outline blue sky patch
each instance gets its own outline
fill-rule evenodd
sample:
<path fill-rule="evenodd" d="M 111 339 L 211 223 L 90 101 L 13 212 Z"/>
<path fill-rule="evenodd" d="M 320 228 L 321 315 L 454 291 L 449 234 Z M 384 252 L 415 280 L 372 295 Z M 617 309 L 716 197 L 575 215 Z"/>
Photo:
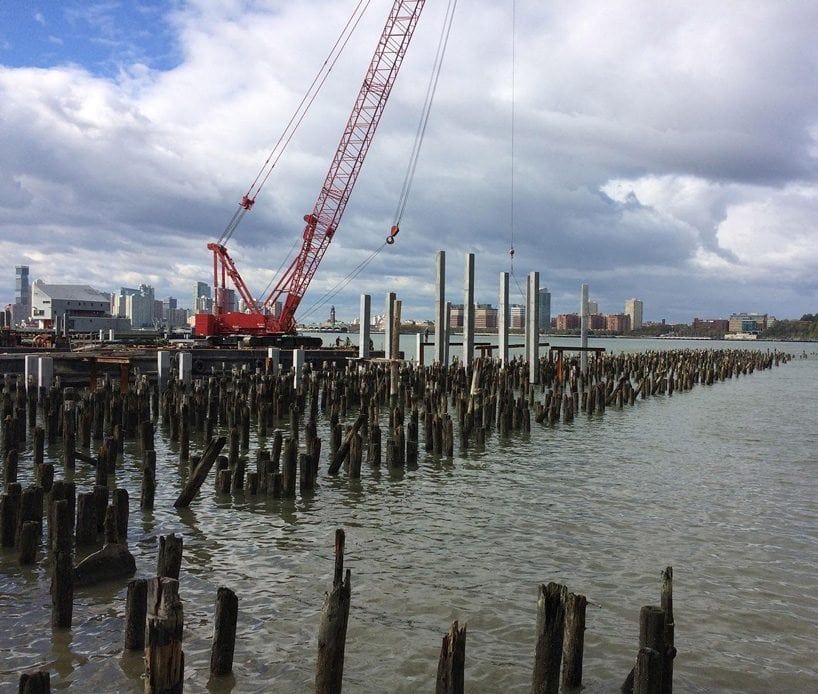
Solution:
<path fill-rule="evenodd" d="M 124 67 L 139 63 L 156 70 L 165 70 L 175 67 L 181 60 L 175 33 L 167 18 L 177 3 L 158 0 L 101 0 L 97 2 L 84 2 L 80 0 L 47 0 L 31 2 L 24 0 L 0 1 L 0 64 L 10 67 L 34 67 L 47 68 L 65 64 L 78 64 L 95 75 L 114 76 Z"/>

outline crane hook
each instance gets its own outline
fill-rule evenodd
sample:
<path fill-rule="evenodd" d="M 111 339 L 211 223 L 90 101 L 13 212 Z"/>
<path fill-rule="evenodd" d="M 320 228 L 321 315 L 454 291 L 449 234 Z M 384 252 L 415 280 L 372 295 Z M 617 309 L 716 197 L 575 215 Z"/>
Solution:
<path fill-rule="evenodd" d="M 395 238 L 400 230 L 398 225 L 393 225 L 390 231 L 390 235 L 386 237 L 386 242 L 389 246 L 395 243 Z"/>

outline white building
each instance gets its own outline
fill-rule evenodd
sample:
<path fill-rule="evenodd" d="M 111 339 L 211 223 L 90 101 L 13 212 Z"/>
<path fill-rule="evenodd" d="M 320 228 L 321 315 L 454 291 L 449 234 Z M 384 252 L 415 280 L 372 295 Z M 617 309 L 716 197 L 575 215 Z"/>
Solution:
<path fill-rule="evenodd" d="M 117 315 L 129 319 L 133 327 L 137 328 L 146 327 L 154 327 L 155 309 L 155 296 L 153 287 L 143 284 L 138 289 L 122 287 L 118 298 Z"/>
<path fill-rule="evenodd" d="M 126 330 L 130 328 L 130 322 L 110 316 L 110 296 L 87 285 L 47 284 L 39 279 L 31 288 L 32 318 L 42 330 L 56 328 L 62 331 L 66 329 L 78 332 L 95 332 L 99 330 Z"/>
<path fill-rule="evenodd" d="M 636 298 L 631 298 L 625 301 L 624 313 L 630 317 L 630 330 L 636 330 L 642 327 L 643 321 L 643 302 Z"/>

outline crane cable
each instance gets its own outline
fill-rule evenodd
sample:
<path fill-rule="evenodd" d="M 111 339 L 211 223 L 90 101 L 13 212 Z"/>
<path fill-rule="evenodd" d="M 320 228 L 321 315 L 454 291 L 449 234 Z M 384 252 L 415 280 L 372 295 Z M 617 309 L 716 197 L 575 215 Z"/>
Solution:
<path fill-rule="evenodd" d="M 409 162 L 399 197 L 395 215 L 394 227 L 399 227 L 409 196 L 414 178 L 419 156 L 438 83 L 443 60 L 445 56 L 452 25 L 452 21 L 458 0 L 449 0 L 440 36 L 432 71 L 427 88 L 425 99 Z"/>
<path fill-rule="evenodd" d="M 439 78 L 451 31 L 452 23 L 458 0 L 449 0 L 437 47 L 436 53 L 414 142 L 395 213 L 395 223 L 393 228 L 398 227 L 402 218 L 412 186 L 421 149 L 438 84 Z M 337 295 L 368 266 L 371 261 L 391 242 L 387 240 L 320 298 L 301 314 L 302 318 L 309 316 Z"/>
<path fill-rule="evenodd" d="M 516 117 L 516 46 L 517 42 L 516 29 L 516 0 L 512 0 L 512 46 L 511 75 L 511 104 L 510 145 L 511 149 L 510 184 L 510 246 L 509 250 L 510 262 L 510 275 L 514 280 L 521 297 L 525 300 L 525 295 L 514 272 L 514 259 L 515 253 L 514 242 L 515 220 L 515 181 L 516 159 L 515 133 Z"/>
<path fill-rule="evenodd" d="M 369 6 L 372 0 L 358 0 L 358 2 L 329 52 L 267 158 L 239 204 L 239 207 L 217 241 L 218 245 L 226 245 L 246 213 L 253 205 L 257 196 L 268 179 L 307 113 Z"/>
<path fill-rule="evenodd" d="M 314 303 L 310 307 L 308 310 L 301 314 L 301 319 L 310 315 L 346 288 L 350 282 L 356 278 L 369 264 L 389 243 L 383 242 L 373 253 L 360 263 L 333 287 Z"/>

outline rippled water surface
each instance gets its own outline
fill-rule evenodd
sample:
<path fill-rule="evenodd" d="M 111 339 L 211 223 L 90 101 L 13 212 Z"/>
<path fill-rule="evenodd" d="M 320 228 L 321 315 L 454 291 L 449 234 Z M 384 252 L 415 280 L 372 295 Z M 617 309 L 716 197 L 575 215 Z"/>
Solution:
<path fill-rule="evenodd" d="M 432 690 L 441 637 L 453 619 L 467 622 L 466 685 L 470 692 L 529 691 L 533 654 L 537 585 L 554 579 L 589 597 L 584 668 L 587 691 L 617 691 L 637 652 L 639 607 L 658 602 L 661 568 L 673 565 L 677 655 L 676 691 L 793 692 L 816 691 L 818 626 L 818 412 L 815 401 L 818 360 L 814 357 L 765 372 L 646 401 L 550 428 L 532 423 L 532 433 L 499 440 L 493 431 L 485 449 L 447 462 L 421 452 L 418 469 L 394 472 L 363 467 L 361 481 L 327 478 L 325 452 L 319 487 L 311 498 L 279 501 L 215 495 L 211 477 L 187 512 L 178 512 L 171 506 L 187 474 L 161 430 L 157 436 L 157 495 L 154 513 L 138 510 L 141 474 L 132 442 L 115 480 L 131 494 L 129 542 L 142 577 L 154 572 L 159 535 L 175 532 L 185 536 L 180 591 L 184 602 L 186 679 L 188 691 L 309 691 L 312 685 L 318 618 L 323 596 L 332 581 L 334 528 L 346 527 L 346 566 L 352 570 L 353 593 L 344 672 L 346 692 L 411 692 Z M 47 666 L 55 689 L 71 686 L 80 691 L 141 691 L 142 658 L 122 655 L 125 582 L 76 591 L 72 631 L 52 632 L 46 561 L 21 572 L 12 553 L 0 553 L 0 691 L 15 691 L 20 671 Z M 241 600 L 233 680 L 207 682 L 215 594 L 220 584 L 233 588 Z M 80 492 L 93 486 L 93 470 L 78 461 L 74 478 Z M 677 345 L 612 341 L 611 348 L 669 348 Z M 32 477 L 29 452 L 19 463 L 23 485 Z M 201 452 L 203 440 L 193 438 L 192 453 Z M 324 420 L 319 433 L 329 448 Z M 803 346 L 776 346 L 800 353 Z"/>

